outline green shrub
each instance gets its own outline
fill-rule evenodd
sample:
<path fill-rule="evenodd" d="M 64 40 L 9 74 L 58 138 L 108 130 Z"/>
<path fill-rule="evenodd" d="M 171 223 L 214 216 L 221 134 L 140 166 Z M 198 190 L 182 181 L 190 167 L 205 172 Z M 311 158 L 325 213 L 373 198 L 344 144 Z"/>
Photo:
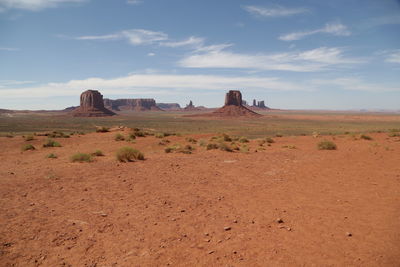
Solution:
<path fill-rule="evenodd" d="M 34 146 L 30 144 L 25 144 L 27 145 L 23 145 L 21 149 L 23 151 L 31 150 L 35 150 L 35 147 Z"/>
<path fill-rule="evenodd" d="M 122 147 L 117 151 L 116 156 L 117 160 L 121 162 L 131 162 L 135 160 L 144 160 L 144 154 L 138 150 L 130 147 Z"/>
<path fill-rule="evenodd" d="M 362 134 L 360 137 L 361 139 L 368 140 L 373 140 L 373 138 L 367 135 Z"/>
<path fill-rule="evenodd" d="M 100 156 L 104 156 L 103 152 L 101 150 L 97 150 L 94 152 L 90 154 L 93 156 L 98 156 L 96 157 Z"/>
<path fill-rule="evenodd" d="M 240 137 L 240 139 L 238 141 L 241 143 L 247 143 L 250 141 L 245 137 Z"/>
<path fill-rule="evenodd" d="M 26 141 L 30 141 L 34 140 L 34 136 L 32 135 L 26 135 L 28 136 L 24 136 L 24 140 Z"/>
<path fill-rule="evenodd" d="M 233 149 L 227 144 L 223 142 L 222 142 L 218 144 L 220 150 L 228 152 L 233 152 Z"/>
<path fill-rule="evenodd" d="M 77 153 L 73 155 L 72 154 L 71 159 L 70 157 L 71 162 L 92 162 L 92 156 L 88 154 L 84 153 Z"/>
<path fill-rule="evenodd" d="M 57 155 L 53 153 L 49 153 L 51 154 L 46 155 L 46 158 L 50 158 L 54 159 L 57 158 Z"/>
<path fill-rule="evenodd" d="M 101 126 L 102 127 L 98 127 L 96 130 L 96 132 L 105 133 L 105 132 L 109 132 L 110 128 L 109 127 Z"/>
<path fill-rule="evenodd" d="M 43 143 L 43 147 L 61 147 L 60 143 L 57 142 L 51 139 L 48 139 L 44 145 Z"/>
<path fill-rule="evenodd" d="M 337 148 L 336 144 L 334 142 L 325 140 L 320 142 L 319 142 L 317 146 L 319 150 L 336 150 Z"/>
<path fill-rule="evenodd" d="M 128 136 L 127 140 L 129 141 L 133 141 L 137 138 L 136 137 L 134 133 L 129 133 Z"/>
<path fill-rule="evenodd" d="M 125 139 L 125 138 L 122 134 L 118 133 L 116 135 L 115 133 L 114 140 L 117 141 L 124 141 Z"/>

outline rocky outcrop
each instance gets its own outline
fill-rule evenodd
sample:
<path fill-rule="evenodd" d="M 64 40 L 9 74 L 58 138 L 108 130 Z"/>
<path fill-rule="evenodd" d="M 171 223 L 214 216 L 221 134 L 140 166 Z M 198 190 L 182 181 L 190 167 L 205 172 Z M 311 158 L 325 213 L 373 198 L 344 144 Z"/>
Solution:
<path fill-rule="evenodd" d="M 253 100 L 253 105 L 250 107 L 257 110 L 258 109 L 271 109 L 265 105 L 265 101 L 261 100 L 263 101 L 256 101 L 256 99 Z"/>
<path fill-rule="evenodd" d="M 204 114 L 200 114 L 192 115 L 193 116 L 197 116 L 218 117 L 229 117 L 233 118 L 238 117 L 254 117 L 261 116 L 261 115 L 251 110 L 243 105 L 241 92 L 237 90 L 231 90 L 226 94 L 225 99 L 225 105 L 222 107 L 211 113 Z"/>
<path fill-rule="evenodd" d="M 181 106 L 177 103 L 156 103 L 157 107 L 158 107 L 164 110 L 181 110 Z"/>
<path fill-rule="evenodd" d="M 72 111 L 72 115 L 76 117 L 95 117 L 110 116 L 115 115 L 115 113 L 109 110 L 104 107 L 103 98 L 103 97 L 99 91 L 95 90 L 88 90 L 84 92 L 83 92 L 80 97 L 80 106 Z"/>
<path fill-rule="evenodd" d="M 190 100 L 189 105 L 188 103 L 184 109 L 184 111 L 196 111 L 201 110 L 201 108 L 195 107 L 193 104 L 192 100 Z"/>
<path fill-rule="evenodd" d="M 104 105 L 109 108 L 116 111 L 124 111 L 128 110 L 135 111 L 161 111 L 161 109 L 156 105 L 156 101 L 153 99 L 118 99 L 114 100 L 110 99 L 104 99 Z"/>

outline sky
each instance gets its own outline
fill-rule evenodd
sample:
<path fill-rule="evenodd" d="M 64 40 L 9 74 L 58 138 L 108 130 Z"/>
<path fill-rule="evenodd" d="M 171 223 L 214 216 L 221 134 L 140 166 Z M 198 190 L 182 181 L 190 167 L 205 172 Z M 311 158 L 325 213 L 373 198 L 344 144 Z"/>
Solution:
<path fill-rule="evenodd" d="M 223 105 L 225 93 L 229 90 L 240 90 L 245 100 L 264 100 L 268 107 L 283 109 L 316 109 L 339 110 L 377 109 L 400 110 L 400 0 L 345 0 L 325 1 L 315 0 L 277 1 L 246 0 L 31 0 L 0 0 L 0 109 L 59 109 L 79 105 L 79 94 L 88 89 L 98 89 L 105 98 L 154 98 L 157 102 L 187 104 L 191 99 L 196 106 L 217 107 Z"/>

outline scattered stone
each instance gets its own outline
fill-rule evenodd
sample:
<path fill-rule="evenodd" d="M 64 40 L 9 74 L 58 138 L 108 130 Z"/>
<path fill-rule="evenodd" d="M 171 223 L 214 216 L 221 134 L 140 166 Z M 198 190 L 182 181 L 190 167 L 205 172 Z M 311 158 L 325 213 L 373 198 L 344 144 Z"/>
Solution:
<path fill-rule="evenodd" d="M 238 221 L 237 220 L 233 220 L 233 223 L 238 223 Z"/>
<path fill-rule="evenodd" d="M 347 235 L 345 236 L 351 237 L 352 235 L 352 233 L 348 232 L 344 233 Z"/>
<path fill-rule="evenodd" d="M 211 254 L 215 253 L 215 251 L 213 250 L 211 250 L 206 253 Z"/>
<path fill-rule="evenodd" d="M 278 223 L 284 223 L 284 222 L 281 218 L 277 218 L 276 221 Z"/>
<path fill-rule="evenodd" d="M 226 231 L 230 231 L 231 229 L 231 227 L 224 227 L 225 232 Z"/>

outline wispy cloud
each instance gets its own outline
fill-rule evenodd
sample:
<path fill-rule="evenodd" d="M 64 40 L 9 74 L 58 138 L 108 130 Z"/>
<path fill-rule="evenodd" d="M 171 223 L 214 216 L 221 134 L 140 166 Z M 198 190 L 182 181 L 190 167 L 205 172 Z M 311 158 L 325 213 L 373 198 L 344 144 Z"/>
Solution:
<path fill-rule="evenodd" d="M 199 47 L 203 46 L 204 42 L 204 38 L 201 38 L 192 36 L 186 39 L 187 40 L 173 42 L 173 41 L 161 43 L 162 46 L 172 47 L 176 47 L 189 46 L 198 48 Z"/>
<path fill-rule="evenodd" d="M 331 48 L 327 47 L 321 47 L 313 50 L 268 54 L 245 54 L 235 53 L 223 50 L 214 50 L 203 53 L 197 53 L 187 56 L 178 62 L 181 67 L 192 68 L 228 68 L 262 70 L 276 70 L 300 72 L 309 72 L 326 70 L 341 66 L 347 66 L 364 62 L 363 60 L 344 56 L 344 50 L 336 47 Z"/>
<path fill-rule="evenodd" d="M 282 17 L 295 15 L 309 12 L 309 10 L 305 8 L 288 8 L 280 6 L 270 7 L 250 6 L 244 6 L 243 8 L 248 12 L 253 15 L 261 17 Z"/>
<path fill-rule="evenodd" d="M 386 52 L 386 57 L 385 62 L 394 63 L 400 63 L 400 49 L 396 49 L 398 50 L 393 50 L 387 53 Z"/>
<path fill-rule="evenodd" d="M 143 3 L 143 1 L 139 0 L 127 0 L 126 3 L 130 5 L 138 5 Z"/>
<path fill-rule="evenodd" d="M 341 78 L 327 79 L 316 79 L 309 81 L 313 86 L 318 87 L 324 86 L 325 87 L 329 86 L 335 89 L 339 89 L 349 91 L 355 91 L 378 92 L 400 92 L 400 86 L 396 86 L 386 85 L 368 82 L 364 81 L 363 79 L 351 77 L 339 77 Z"/>
<path fill-rule="evenodd" d="M 81 40 L 116 40 L 120 39 L 120 40 L 124 39 L 133 45 L 141 45 L 157 43 L 161 41 L 165 41 L 168 40 L 168 35 L 162 32 L 153 31 L 141 29 L 132 29 L 130 30 L 126 30 L 111 34 L 105 35 L 97 35 L 81 36 L 74 39 Z"/>
<path fill-rule="evenodd" d="M 6 47 L 0 47 L 0 51 L 19 51 L 19 49 L 18 48 Z"/>
<path fill-rule="evenodd" d="M 0 0 L 0 11 L 4 11 L 10 9 L 23 9 L 32 11 L 36 11 L 41 10 L 47 8 L 52 8 L 57 7 L 63 4 L 70 3 L 82 3 L 87 1 L 89 0 Z"/>
<path fill-rule="evenodd" d="M 285 41 L 290 41 L 299 40 L 305 37 L 312 35 L 323 33 L 331 34 L 337 36 L 347 36 L 351 35 L 351 32 L 346 28 L 348 27 L 340 23 L 327 23 L 324 27 L 319 29 L 308 31 L 293 32 L 293 33 L 286 34 L 279 36 L 279 39 Z"/>

